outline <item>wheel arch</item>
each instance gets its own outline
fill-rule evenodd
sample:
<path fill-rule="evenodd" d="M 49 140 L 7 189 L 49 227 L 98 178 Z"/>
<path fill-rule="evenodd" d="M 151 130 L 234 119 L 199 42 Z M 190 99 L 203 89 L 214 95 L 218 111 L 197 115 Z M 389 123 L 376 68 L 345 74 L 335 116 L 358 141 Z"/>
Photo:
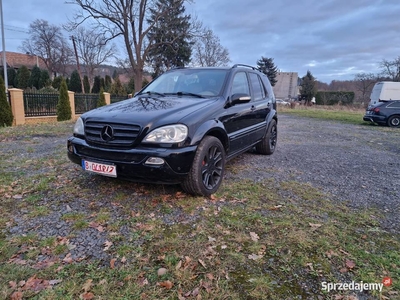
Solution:
<path fill-rule="evenodd" d="M 204 137 L 205 136 L 213 136 L 219 139 L 221 142 L 226 152 L 228 152 L 229 148 L 229 141 L 228 136 L 223 126 L 222 122 L 221 122 L 217 120 L 209 120 L 201 125 L 196 131 L 192 139 L 192 140 L 191 144 L 194 145 L 199 144 Z"/>

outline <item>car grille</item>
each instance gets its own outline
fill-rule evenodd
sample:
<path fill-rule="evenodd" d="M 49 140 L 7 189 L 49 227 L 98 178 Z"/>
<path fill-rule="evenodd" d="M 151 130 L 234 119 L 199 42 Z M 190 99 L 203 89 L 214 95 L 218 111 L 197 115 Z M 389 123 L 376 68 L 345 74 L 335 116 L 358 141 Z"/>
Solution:
<path fill-rule="evenodd" d="M 112 161 L 119 162 L 138 163 L 145 159 L 147 155 L 140 154 L 142 155 L 121 152 L 115 151 L 106 151 L 97 149 L 93 149 L 83 146 L 79 145 L 75 145 L 75 147 L 77 154 L 88 157 L 89 159 L 92 158 Z"/>
<path fill-rule="evenodd" d="M 99 145 L 112 147 L 116 146 L 123 147 L 128 147 L 132 145 L 135 141 L 141 129 L 141 127 L 137 125 L 128 124 L 110 123 L 87 121 L 85 124 L 85 134 L 87 142 L 93 145 Z M 108 140 L 104 140 L 102 137 L 102 130 L 107 126 L 111 126 L 113 133 L 112 137 Z"/>

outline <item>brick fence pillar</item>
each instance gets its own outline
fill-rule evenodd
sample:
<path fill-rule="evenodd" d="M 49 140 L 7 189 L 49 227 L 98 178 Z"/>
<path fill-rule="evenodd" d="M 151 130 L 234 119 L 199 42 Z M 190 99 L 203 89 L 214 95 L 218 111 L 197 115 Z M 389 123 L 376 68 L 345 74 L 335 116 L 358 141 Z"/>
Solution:
<path fill-rule="evenodd" d="M 106 105 L 110 105 L 111 104 L 110 93 L 106 92 L 104 92 L 104 94 Z"/>
<path fill-rule="evenodd" d="M 24 107 L 23 90 L 14 88 L 10 88 L 12 89 L 9 89 L 12 112 L 14 117 L 13 123 L 13 126 L 26 124 L 25 123 L 25 112 Z"/>
<path fill-rule="evenodd" d="M 69 101 L 70 101 L 71 113 L 71 119 L 74 120 L 75 120 L 75 102 L 74 95 L 75 93 L 71 91 L 68 91 Z"/>

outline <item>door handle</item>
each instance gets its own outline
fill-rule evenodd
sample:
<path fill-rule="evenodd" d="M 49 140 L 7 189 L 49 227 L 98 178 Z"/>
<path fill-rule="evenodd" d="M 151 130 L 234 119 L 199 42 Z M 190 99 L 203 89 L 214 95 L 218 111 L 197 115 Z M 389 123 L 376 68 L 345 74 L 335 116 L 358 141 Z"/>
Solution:
<path fill-rule="evenodd" d="M 253 104 L 251 107 L 251 111 L 257 110 L 256 109 L 256 108 Z"/>

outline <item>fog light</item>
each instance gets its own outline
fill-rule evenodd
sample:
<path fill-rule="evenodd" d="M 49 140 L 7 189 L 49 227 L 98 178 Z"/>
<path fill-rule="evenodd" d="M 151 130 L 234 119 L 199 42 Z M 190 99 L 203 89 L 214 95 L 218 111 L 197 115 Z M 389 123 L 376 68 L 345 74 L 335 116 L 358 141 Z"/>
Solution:
<path fill-rule="evenodd" d="M 70 153 L 74 153 L 74 148 L 72 144 L 69 144 L 68 147 L 68 149 Z"/>
<path fill-rule="evenodd" d="M 156 157 L 151 157 L 146 160 L 145 164 L 152 165 L 161 165 L 165 163 L 164 159 Z"/>

